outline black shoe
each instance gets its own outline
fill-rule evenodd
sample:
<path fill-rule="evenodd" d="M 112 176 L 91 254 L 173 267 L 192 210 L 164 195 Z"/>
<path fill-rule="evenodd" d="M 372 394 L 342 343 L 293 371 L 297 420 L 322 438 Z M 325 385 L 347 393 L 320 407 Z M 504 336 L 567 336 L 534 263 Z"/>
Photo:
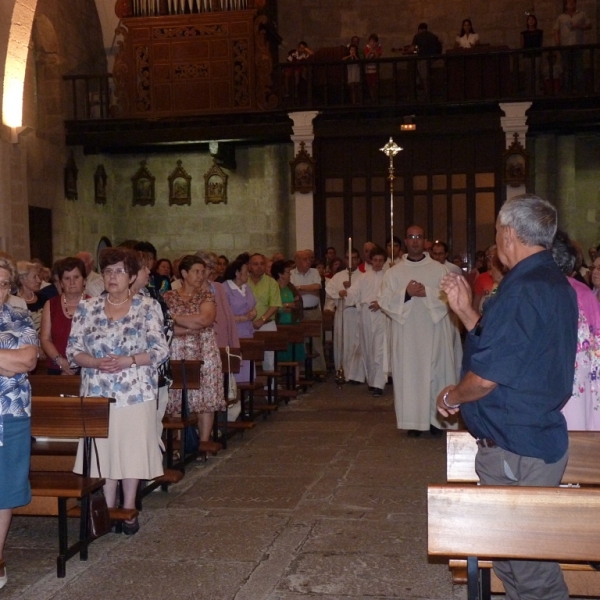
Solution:
<path fill-rule="evenodd" d="M 434 437 L 438 438 L 442 436 L 443 434 L 443 430 L 432 425 L 430 425 L 430 434 Z"/>
<path fill-rule="evenodd" d="M 415 438 L 420 437 L 422 432 L 418 430 L 408 430 L 407 436 L 413 438 Z"/>
<path fill-rule="evenodd" d="M 373 392 L 378 388 L 372 387 L 374 386 L 369 386 L 368 390 L 371 392 Z"/>
<path fill-rule="evenodd" d="M 383 390 L 379 388 L 373 388 L 372 395 L 374 397 L 381 397 L 383 394 Z"/>
<path fill-rule="evenodd" d="M 348 380 L 348 383 L 352 385 L 360 385 L 363 383 L 355 380 Z"/>
<path fill-rule="evenodd" d="M 127 521 L 123 521 L 122 526 L 122 530 L 123 534 L 128 535 L 133 535 L 139 531 L 139 523 L 137 517 L 136 517 L 133 523 L 128 523 Z"/>

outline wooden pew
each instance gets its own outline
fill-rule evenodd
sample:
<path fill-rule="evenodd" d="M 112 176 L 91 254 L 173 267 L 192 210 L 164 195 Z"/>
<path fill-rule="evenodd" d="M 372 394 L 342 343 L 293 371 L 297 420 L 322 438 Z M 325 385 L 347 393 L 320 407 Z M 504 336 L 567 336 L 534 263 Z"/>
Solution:
<path fill-rule="evenodd" d="M 306 320 L 302 322 L 304 327 L 305 335 L 308 340 L 308 344 L 305 362 L 305 378 L 308 380 L 313 380 L 314 378 L 312 363 L 315 359 L 319 357 L 319 353 L 313 350 L 313 342 L 314 338 L 323 338 L 323 321 L 319 320 Z"/>
<path fill-rule="evenodd" d="M 287 334 L 281 331 L 256 331 L 254 334 L 254 339 L 258 339 L 263 341 L 265 351 L 274 351 L 274 371 L 260 371 L 256 374 L 267 378 L 268 393 L 263 390 L 256 390 L 255 396 L 267 396 L 267 404 L 262 404 L 259 406 L 255 406 L 256 412 L 263 413 L 263 418 L 266 418 L 267 414 L 272 411 L 276 411 L 279 403 L 278 386 L 278 382 L 282 374 L 278 367 L 277 352 L 287 350 L 288 340 Z"/>
<path fill-rule="evenodd" d="M 70 472 L 56 472 L 30 471 L 30 483 L 33 497 L 31 503 L 12 512 L 16 515 L 58 516 L 59 554 L 57 558 L 57 577 L 64 577 L 66 573 L 66 561 L 79 552 L 81 560 L 87 560 L 89 540 L 87 521 L 90 494 L 104 485 L 104 478 L 91 478 L 87 472 L 83 476 Z M 58 396 L 32 396 L 31 432 L 33 436 L 53 438 L 104 438 L 108 437 L 109 407 L 114 400 L 105 398 L 65 398 Z M 69 546 L 67 521 L 69 508 L 73 508 L 77 500 L 81 501 L 79 539 L 73 544 Z"/>
<path fill-rule="evenodd" d="M 586 491 L 590 485 L 595 489 L 600 486 L 600 436 L 597 432 L 571 431 L 569 435 L 569 459 L 561 484 L 566 486 L 581 485 Z M 475 440 L 467 431 L 448 431 L 447 436 L 447 482 L 452 483 L 471 484 L 465 487 L 478 490 L 493 488 L 498 486 L 475 486 L 479 479 L 475 471 L 475 458 L 478 448 Z M 561 567 L 571 595 L 578 596 L 600 596 L 600 573 L 587 564 L 565 562 Z M 464 584 L 468 583 L 468 569 L 467 560 L 458 558 L 459 554 L 455 552 L 450 554 L 449 566 L 452 573 L 453 584 Z M 478 560 L 484 588 L 489 585 L 492 562 L 488 560 Z M 504 589 L 499 579 L 492 572 L 491 577 L 491 593 L 503 593 Z M 532 488 L 510 487 L 518 491 Z M 502 558 L 498 554 L 491 557 Z M 578 560 L 573 558 L 567 559 L 556 560 Z M 592 557 L 586 561 L 595 561 Z M 558 488 L 548 488 L 556 491 Z"/>
<path fill-rule="evenodd" d="M 264 356 L 265 347 L 263 339 L 245 338 L 240 338 L 240 351 L 242 356 L 242 360 L 248 360 L 250 364 L 250 368 L 249 381 L 238 383 L 238 389 L 240 394 L 241 404 L 241 421 L 247 423 L 252 422 L 255 416 L 254 409 L 254 399 L 255 393 L 263 387 L 263 383 L 255 381 L 257 369 L 256 363 L 262 361 Z"/>
<path fill-rule="evenodd" d="M 278 330 L 287 334 L 289 344 L 292 344 L 292 361 L 279 361 L 278 365 L 280 369 L 285 371 L 285 375 L 286 389 L 279 392 L 279 396 L 284 399 L 286 404 L 292 399 L 298 397 L 298 392 L 296 388 L 297 381 L 296 376 L 296 369 L 300 367 L 300 362 L 296 360 L 296 344 L 305 344 L 305 339 L 306 329 L 303 323 L 298 324 L 282 325 L 278 325 Z"/>

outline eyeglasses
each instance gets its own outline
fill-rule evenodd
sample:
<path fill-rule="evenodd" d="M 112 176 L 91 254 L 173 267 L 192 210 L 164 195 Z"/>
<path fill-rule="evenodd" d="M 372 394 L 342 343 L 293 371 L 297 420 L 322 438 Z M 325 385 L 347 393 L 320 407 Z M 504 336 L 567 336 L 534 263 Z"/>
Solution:
<path fill-rule="evenodd" d="M 104 276 L 108 277 L 117 276 L 115 277 L 121 276 L 127 274 L 126 270 L 122 268 L 113 269 L 107 268 L 105 268 L 102 272 Z"/>
<path fill-rule="evenodd" d="M 410 235 L 407 235 L 407 238 L 410 239 L 423 239 L 424 237 L 424 235 L 420 234 L 414 234 Z"/>
<path fill-rule="evenodd" d="M 11 288 L 11 284 L 12 285 L 10 281 L 0 281 L 0 289 L 6 290 L 7 289 Z"/>

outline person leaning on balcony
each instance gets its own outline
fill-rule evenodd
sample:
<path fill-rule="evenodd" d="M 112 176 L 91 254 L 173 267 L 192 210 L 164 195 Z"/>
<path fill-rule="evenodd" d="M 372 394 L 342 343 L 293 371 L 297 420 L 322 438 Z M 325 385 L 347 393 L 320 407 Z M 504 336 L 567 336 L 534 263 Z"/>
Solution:
<path fill-rule="evenodd" d="M 467 49 L 471 48 L 480 43 L 479 38 L 479 34 L 475 33 L 470 19 L 463 19 L 461 30 L 459 34 L 456 38 L 454 47 L 455 49 L 462 48 Z"/>
<path fill-rule="evenodd" d="M 584 12 L 577 10 L 577 4 L 576 0 L 565 0 L 564 4 L 563 11 L 558 17 L 554 26 L 554 34 L 555 44 L 559 46 L 569 46 L 583 44 L 583 32 L 591 29 L 591 22 Z"/>

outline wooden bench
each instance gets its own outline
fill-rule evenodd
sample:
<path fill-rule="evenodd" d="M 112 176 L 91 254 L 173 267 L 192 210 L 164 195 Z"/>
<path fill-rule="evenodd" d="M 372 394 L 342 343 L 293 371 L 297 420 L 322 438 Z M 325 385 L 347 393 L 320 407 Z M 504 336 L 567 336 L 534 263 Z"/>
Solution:
<path fill-rule="evenodd" d="M 320 320 L 306 320 L 301 323 L 303 323 L 305 336 L 308 340 L 308 345 L 306 353 L 305 366 L 305 378 L 308 380 L 312 380 L 314 376 L 312 365 L 313 360 L 319 357 L 319 353 L 314 351 L 313 346 L 313 342 L 314 338 L 322 338 L 323 334 L 323 322 Z"/>
<path fill-rule="evenodd" d="M 249 381 L 238 383 L 238 389 L 240 394 L 241 408 L 241 421 L 248 423 L 253 421 L 255 415 L 254 410 L 254 399 L 255 393 L 263 387 L 262 383 L 256 381 L 256 374 L 257 370 L 256 363 L 262 361 L 264 356 L 265 347 L 263 339 L 245 338 L 240 338 L 240 350 L 243 360 L 249 361 Z"/>
<path fill-rule="evenodd" d="M 257 375 L 266 377 L 268 391 L 261 389 L 255 391 L 255 396 L 267 397 L 267 404 L 255 405 L 256 413 L 262 413 L 264 419 L 271 411 L 276 411 L 279 403 L 279 397 L 278 384 L 282 374 L 278 367 L 277 352 L 286 351 L 288 346 L 288 338 L 287 334 L 281 331 L 258 331 L 254 333 L 254 339 L 262 340 L 264 343 L 264 350 L 274 352 L 274 371 L 269 371 L 259 370 Z"/>
<path fill-rule="evenodd" d="M 59 554 L 57 558 L 57 577 L 64 577 L 66 573 L 66 561 L 79 552 L 81 560 L 87 560 L 90 539 L 87 527 L 90 494 L 104 485 L 105 479 L 89 477 L 89 472 L 80 475 L 70 472 L 56 472 L 30 471 L 30 482 L 32 494 L 32 502 L 26 506 L 13 510 L 14 515 L 58 516 Z M 114 400 L 105 398 L 65 398 L 58 396 L 32 396 L 32 405 L 31 430 L 33 436 L 52 438 L 84 438 L 89 445 L 91 438 L 104 438 L 108 437 L 109 407 Z M 69 546 L 67 521 L 69 509 L 76 508 L 76 501 L 81 501 L 79 536 L 78 541 Z"/>
<path fill-rule="evenodd" d="M 288 337 L 288 341 L 292 346 L 292 360 L 288 361 L 279 361 L 278 365 L 280 369 L 285 371 L 285 378 L 286 386 L 285 390 L 281 390 L 279 395 L 283 398 L 286 404 L 292 399 L 298 397 L 298 392 L 295 386 L 300 382 L 300 377 L 296 378 L 296 370 L 299 370 L 300 363 L 296 358 L 296 345 L 300 344 L 304 345 L 305 341 L 305 335 L 306 329 L 302 322 L 297 324 L 283 325 L 278 325 L 278 329 L 286 333 Z"/>
<path fill-rule="evenodd" d="M 561 483 L 571 488 L 553 488 L 489 486 L 476 486 L 479 480 L 474 468 L 477 449 L 476 441 L 467 431 L 447 432 L 447 479 L 449 483 L 468 485 L 430 486 L 428 498 L 430 554 L 442 554 L 450 557 L 449 565 L 454 583 L 469 585 L 469 599 L 479 597 L 474 590 L 484 598 L 490 598 L 490 593 L 504 593 L 501 581 L 491 572 L 492 558 L 523 558 L 519 552 L 530 552 L 529 558 L 559 560 L 571 596 L 600 596 L 600 573 L 589 565 L 588 561 L 596 561 L 593 554 L 584 554 L 587 558 L 578 558 L 574 553 L 564 554 L 556 553 L 551 557 L 541 556 L 538 550 L 526 550 L 523 539 L 529 536 L 546 549 L 546 540 L 557 541 L 555 549 L 565 544 L 560 527 L 558 533 L 553 530 L 554 525 L 567 522 L 562 517 L 563 510 L 571 515 L 581 515 L 579 504 L 593 503 L 600 488 L 600 434 L 593 432 L 569 432 L 569 460 Z M 458 519 L 474 517 L 468 525 L 453 521 L 447 525 L 454 531 L 443 533 L 438 521 L 448 518 L 439 514 L 440 502 L 451 502 Z M 510 510 L 529 504 L 544 517 L 530 522 L 527 529 L 513 521 Z M 579 544 L 579 531 L 587 531 L 586 519 L 581 516 L 566 547 Z M 500 512 L 485 513 L 499 501 L 509 502 L 509 516 L 503 521 Z M 482 544 L 468 540 L 476 533 L 485 539 L 488 532 L 491 547 L 496 549 L 490 554 Z M 453 536 L 456 542 L 454 551 L 447 553 L 441 550 L 443 544 L 447 551 L 450 538 L 440 542 L 439 534 Z M 511 539 L 514 546 L 511 555 L 501 553 L 503 539 Z M 491 522 L 484 525 L 478 521 L 480 513 Z M 458 547 L 470 547 L 466 556 Z M 473 507 L 481 499 L 481 509 Z M 582 492 L 591 493 L 592 501 Z"/>
<path fill-rule="evenodd" d="M 199 450 L 188 454 L 185 453 L 186 427 L 197 426 L 198 422 L 197 414 L 189 414 L 187 391 L 191 389 L 200 389 L 200 368 L 203 361 L 193 360 L 170 360 L 173 379 L 172 390 L 182 390 L 182 396 L 181 415 L 165 415 L 162 422 L 166 437 L 166 469 L 176 469 L 184 473 L 186 464 L 196 459 L 199 454 Z M 175 432 L 179 432 L 180 438 L 178 446 L 179 458 L 176 462 L 174 457 L 175 449 Z"/>

